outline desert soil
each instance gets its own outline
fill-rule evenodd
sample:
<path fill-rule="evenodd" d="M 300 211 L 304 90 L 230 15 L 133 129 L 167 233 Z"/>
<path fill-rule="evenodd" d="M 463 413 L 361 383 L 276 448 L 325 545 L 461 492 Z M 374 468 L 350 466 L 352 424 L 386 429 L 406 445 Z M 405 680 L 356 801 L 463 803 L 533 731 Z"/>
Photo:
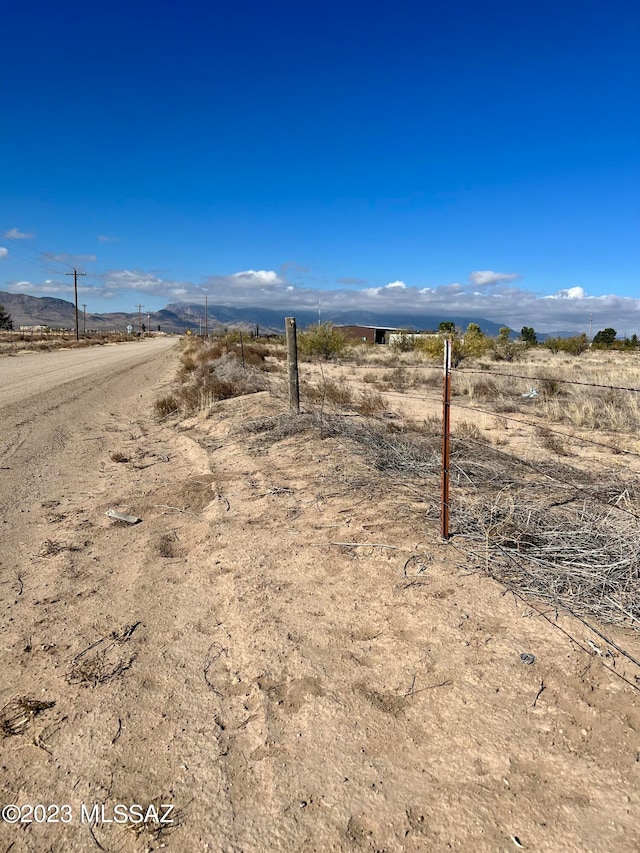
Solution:
<path fill-rule="evenodd" d="M 463 540 L 443 544 L 425 513 L 438 500 L 432 485 L 416 491 L 368 469 L 341 440 L 296 436 L 270 446 L 243 428 L 252 419 L 282 411 L 284 403 L 265 392 L 217 404 L 210 416 L 177 424 L 153 418 L 152 400 L 169 384 L 177 364 L 170 340 L 22 357 L 0 361 L 0 543 L 1 804 L 69 804 L 70 823 L 0 825 L 0 850 L 5 851 L 253 851 L 637 851 L 640 847 L 640 670 L 577 621 L 533 602 L 525 603 L 469 565 Z M 107 820 L 116 804 L 173 804 L 172 824 L 126 825 L 83 819 L 82 806 L 104 805 Z M 640 660 L 640 643 L 632 633 L 602 625 L 600 629 Z M 110 508 L 141 518 L 132 527 L 105 516 Z"/>

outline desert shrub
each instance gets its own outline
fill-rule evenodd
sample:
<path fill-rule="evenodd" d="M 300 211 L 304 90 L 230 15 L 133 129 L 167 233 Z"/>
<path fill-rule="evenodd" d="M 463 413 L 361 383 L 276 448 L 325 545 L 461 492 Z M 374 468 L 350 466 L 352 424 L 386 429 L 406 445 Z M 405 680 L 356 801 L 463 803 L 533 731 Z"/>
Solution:
<path fill-rule="evenodd" d="M 366 384 L 374 385 L 374 386 L 378 383 L 378 379 L 377 374 L 373 373 L 365 373 L 362 378 L 362 382 Z"/>
<path fill-rule="evenodd" d="M 327 322 L 311 326 L 297 336 L 299 352 L 305 356 L 322 358 L 326 360 L 337 357 L 343 354 L 347 347 L 347 340 L 343 333 Z"/>
<path fill-rule="evenodd" d="M 539 381 L 539 386 L 543 395 L 546 399 L 559 395 L 561 388 L 561 383 L 553 378 L 544 378 Z"/>
<path fill-rule="evenodd" d="M 393 390 L 401 393 L 407 390 L 407 372 L 405 368 L 400 366 L 392 370 L 383 373 L 381 378 L 385 388 Z"/>
<path fill-rule="evenodd" d="M 157 416 L 161 418 L 167 417 L 178 412 L 180 407 L 179 401 L 176 395 L 172 393 L 157 398 L 154 403 L 154 410 Z"/>
<path fill-rule="evenodd" d="M 494 360 L 510 363 L 522 359 L 524 355 L 526 347 L 522 342 L 514 341 L 507 338 L 499 338 L 494 342 L 493 353 Z"/>
<path fill-rule="evenodd" d="M 155 414 L 161 418 L 180 412 L 187 414 L 206 409 L 211 403 L 261 390 L 266 386 L 261 372 L 252 367 L 243 368 L 235 353 L 226 353 L 216 358 L 210 358 L 213 354 L 222 352 L 225 345 L 219 342 L 200 342 L 193 348 L 191 341 L 183 354 L 189 365 L 192 360 L 196 365 L 191 369 L 181 367 L 178 373 L 176 386 L 172 393 L 163 395 L 154 402 Z"/>
<path fill-rule="evenodd" d="M 313 403 L 331 403 L 337 405 L 347 406 L 351 404 L 353 397 L 352 393 L 349 387 L 345 383 L 340 384 L 331 380 L 325 379 L 317 385 L 305 383 L 301 385 L 301 395 L 306 399 Z"/>
<path fill-rule="evenodd" d="M 13 330 L 13 322 L 11 317 L 9 313 L 5 310 L 4 306 L 0 304 L 0 329 L 9 330 Z"/>
<path fill-rule="evenodd" d="M 405 332 L 400 332 L 398 336 L 396 336 L 391 344 L 391 348 L 399 352 L 412 352 L 416 347 L 416 341 L 413 336 Z"/>
<path fill-rule="evenodd" d="M 568 447 L 568 442 L 566 438 L 557 433 L 553 432 L 546 427 L 538 426 L 536 429 L 536 437 L 543 448 L 561 456 L 567 456 L 572 455 Z"/>
<path fill-rule="evenodd" d="M 593 344 L 596 345 L 611 346 L 615 341 L 617 333 L 614 328 L 609 327 L 605 329 L 597 332 L 593 339 Z"/>
<path fill-rule="evenodd" d="M 543 347 L 555 354 L 562 352 L 572 355 L 581 355 L 589 346 L 587 336 L 583 334 L 567 338 L 551 337 L 547 338 L 543 343 Z"/>
<path fill-rule="evenodd" d="M 477 324 L 470 323 L 463 335 L 456 334 L 452 336 L 452 363 L 455 368 L 466 359 L 471 360 L 480 358 L 492 352 L 494 347 L 493 341 L 485 335 Z M 422 338 L 416 341 L 416 349 L 421 352 L 427 357 L 436 360 L 443 359 L 445 336 Z"/>
<path fill-rule="evenodd" d="M 499 391 L 494 379 L 487 378 L 475 382 L 470 390 L 469 395 L 475 398 L 486 400 L 496 400 L 499 396 Z"/>
<path fill-rule="evenodd" d="M 454 434 L 456 438 L 462 438 L 468 440 L 479 441 L 482 437 L 479 427 L 475 423 L 468 421 L 461 421 L 454 427 Z"/>
<path fill-rule="evenodd" d="M 359 397 L 355 402 L 354 406 L 359 413 L 365 416 L 370 416 L 379 415 L 387 410 L 387 404 L 385 398 L 379 393 L 370 390 L 366 390 L 361 393 Z"/>

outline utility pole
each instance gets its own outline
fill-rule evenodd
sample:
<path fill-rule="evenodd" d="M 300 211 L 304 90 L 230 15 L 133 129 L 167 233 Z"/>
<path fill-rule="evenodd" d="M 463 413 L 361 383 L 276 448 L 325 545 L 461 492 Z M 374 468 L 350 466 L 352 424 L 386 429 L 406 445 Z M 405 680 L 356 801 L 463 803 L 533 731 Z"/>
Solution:
<path fill-rule="evenodd" d="M 592 338 L 592 319 L 593 315 L 591 314 L 590 313 L 589 328 L 589 344 L 591 344 Z"/>
<path fill-rule="evenodd" d="M 86 335 L 86 304 L 84 303 L 82 304 L 83 310 L 83 335 Z"/>
<path fill-rule="evenodd" d="M 205 307 L 204 320 L 205 330 L 204 335 L 205 333 L 205 338 L 208 338 L 208 294 L 205 289 Z"/>
<path fill-rule="evenodd" d="M 74 266 L 73 273 L 64 273 L 67 275 L 73 275 L 74 277 L 75 310 L 75 328 L 76 340 L 79 340 L 78 310 L 77 279 L 78 275 L 85 276 L 87 273 L 78 273 Z"/>
<path fill-rule="evenodd" d="M 139 332 L 141 336 L 142 334 L 142 329 L 141 314 L 141 310 L 144 306 L 142 304 L 138 304 L 137 306 L 138 310 Z"/>

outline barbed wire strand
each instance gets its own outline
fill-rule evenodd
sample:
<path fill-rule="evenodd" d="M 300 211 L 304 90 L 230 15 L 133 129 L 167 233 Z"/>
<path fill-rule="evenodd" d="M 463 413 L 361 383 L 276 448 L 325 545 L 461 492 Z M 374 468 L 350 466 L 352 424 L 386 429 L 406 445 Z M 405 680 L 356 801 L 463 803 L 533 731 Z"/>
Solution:
<path fill-rule="evenodd" d="M 461 404 L 452 402 L 450 406 L 460 409 L 485 414 L 497 418 L 503 418 L 508 421 L 533 427 L 536 429 L 543 429 L 550 433 L 608 449 L 617 455 L 622 454 L 640 458 L 640 453 L 634 451 L 617 448 L 609 444 L 580 436 L 567 433 L 548 427 L 543 424 L 537 424 L 533 422 L 520 420 L 500 413 L 469 406 L 465 406 Z"/>
<path fill-rule="evenodd" d="M 527 376 L 525 375 L 485 370 L 465 368 L 452 368 L 452 372 L 471 374 L 479 374 L 489 378 L 493 376 L 501 376 L 511 378 L 525 379 L 530 382 L 535 381 L 544 382 L 544 381 L 598 388 L 631 392 L 640 393 L 640 388 L 635 388 L 623 386 L 616 386 L 577 380 L 571 380 L 552 377 Z"/>
<path fill-rule="evenodd" d="M 572 483 L 568 483 L 564 480 L 538 468 L 532 463 L 519 457 L 516 457 L 497 448 L 491 447 L 491 450 L 495 453 L 510 461 L 512 465 L 522 465 L 537 473 L 540 477 L 545 477 L 561 485 L 566 489 L 572 489 L 583 494 L 590 499 L 600 503 L 612 510 L 617 510 L 630 516 L 640 523 L 640 515 L 615 503 L 611 503 L 597 494 L 582 486 Z M 457 441 L 465 441 L 480 444 L 486 447 L 486 443 L 476 439 L 467 438 L 463 439 L 461 438 Z"/>

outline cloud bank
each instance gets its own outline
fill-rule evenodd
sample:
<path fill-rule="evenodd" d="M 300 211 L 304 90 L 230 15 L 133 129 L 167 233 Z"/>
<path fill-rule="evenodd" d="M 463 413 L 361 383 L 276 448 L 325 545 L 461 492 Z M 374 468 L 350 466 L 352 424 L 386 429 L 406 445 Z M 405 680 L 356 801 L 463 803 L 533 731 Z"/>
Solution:
<path fill-rule="evenodd" d="M 335 290 L 291 282 L 282 271 L 248 269 L 227 275 L 212 275 L 197 283 L 164 278 L 156 273 L 133 269 L 111 271 L 92 277 L 99 284 L 82 286 L 82 292 L 104 299 L 117 299 L 120 305 L 126 298 L 147 296 L 148 306 L 152 298 L 158 308 L 167 303 L 182 301 L 204 303 L 206 289 L 209 303 L 239 307 L 265 307 L 293 313 L 297 310 L 316 310 L 320 299 L 323 313 L 348 310 L 375 312 L 384 324 L 385 315 L 399 314 L 430 315 L 444 320 L 467 316 L 488 319 L 518 330 L 526 325 L 548 333 L 560 331 L 579 332 L 588 331 L 591 315 L 594 329 L 612 326 L 621 334 L 640 333 L 640 299 L 609 295 L 589 296 L 581 286 L 564 287 L 551 294 L 539 295 L 523 287 L 520 274 L 487 270 L 471 271 L 466 282 L 450 282 L 431 287 L 414 285 L 399 279 L 377 286 L 354 286 L 352 280 L 335 282 Z M 21 281 L 8 284 L 8 291 L 42 295 L 68 294 L 72 288 L 72 279 L 38 283 Z"/>

